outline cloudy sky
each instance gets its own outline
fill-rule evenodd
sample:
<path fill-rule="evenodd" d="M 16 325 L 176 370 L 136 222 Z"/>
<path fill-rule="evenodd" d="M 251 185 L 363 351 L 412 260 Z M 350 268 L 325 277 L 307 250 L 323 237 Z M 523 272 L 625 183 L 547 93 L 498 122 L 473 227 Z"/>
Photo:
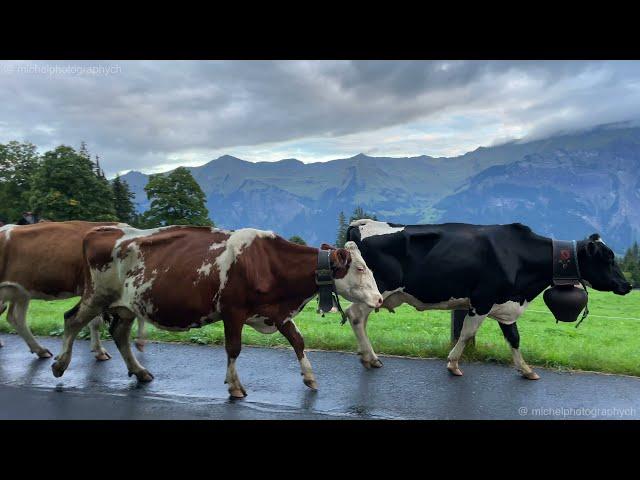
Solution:
<path fill-rule="evenodd" d="M 271 161 L 292 157 L 309 162 L 349 157 L 361 152 L 377 156 L 450 156 L 517 138 L 535 138 L 610 122 L 634 120 L 640 117 L 640 62 L 492 61 L 159 61 L 27 62 L 0 61 L 0 143 L 12 140 L 29 140 L 43 151 L 60 144 L 76 146 L 84 139 L 92 154 L 98 154 L 108 175 L 133 169 L 151 173 L 182 165 L 199 165 L 226 153 L 249 161 Z"/>

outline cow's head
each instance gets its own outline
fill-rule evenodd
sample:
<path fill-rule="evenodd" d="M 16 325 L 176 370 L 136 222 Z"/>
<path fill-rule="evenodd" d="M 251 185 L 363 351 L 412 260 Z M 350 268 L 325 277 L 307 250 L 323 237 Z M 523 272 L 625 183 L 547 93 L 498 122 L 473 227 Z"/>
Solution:
<path fill-rule="evenodd" d="M 336 248 L 326 244 L 321 245 L 322 250 L 331 250 L 330 261 L 334 276 L 337 293 L 352 302 L 364 303 L 373 308 L 378 308 L 383 304 L 383 299 L 377 287 L 373 274 L 366 264 L 357 246 L 354 242 L 350 241 L 346 243 L 344 248 Z"/>
<path fill-rule="evenodd" d="M 577 250 L 580 272 L 584 280 L 595 289 L 601 291 L 610 291 L 620 295 L 624 295 L 630 292 L 632 288 L 631 284 L 627 281 L 615 260 L 615 256 L 612 250 L 603 242 L 598 234 L 593 234 L 586 240 L 578 242 Z"/>

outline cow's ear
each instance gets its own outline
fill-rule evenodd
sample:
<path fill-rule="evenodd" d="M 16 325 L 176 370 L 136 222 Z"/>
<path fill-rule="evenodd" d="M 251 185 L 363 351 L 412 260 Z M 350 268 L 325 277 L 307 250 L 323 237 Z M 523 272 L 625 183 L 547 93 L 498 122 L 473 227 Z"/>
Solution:
<path fill-rule="evenodd" d="M 320 248 L 322 249 L 320 250 L 334 250 L 337 248 L 333 246 L 326 243 L 322 243 Z"/>
<path fill-rule="evenodd" d="M 586 246 L 587 253 L 589 256 L 593 256 L 597 253 L 598 247 L 597 243 L 593 241 L 589 241 Z"/>
<path fill-rule="evenodd" d="M 349 251 L 343 248 L 334 250 L 331 255 L 333 262 L 333 267 L 339 271 L 343 271 L 345 276 L 351 262 L 351 255 Z"/>

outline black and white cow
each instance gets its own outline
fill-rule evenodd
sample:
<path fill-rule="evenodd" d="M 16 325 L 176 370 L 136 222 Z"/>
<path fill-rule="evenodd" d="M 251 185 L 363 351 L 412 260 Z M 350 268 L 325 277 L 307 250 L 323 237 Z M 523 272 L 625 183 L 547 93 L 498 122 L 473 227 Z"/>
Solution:
<path fill-rule="evenodd" d="M 461 309 L 468 310 L 459 339 L 449 355 L 447 368 L 453 375 L 462 375 L 458 363 L 467 341 L 475 336 L 477 330 L 487 316 L 498 321 L 504 335 L 511 347 L 516 368 L 528 379 L 539 379 L 538 375 L 526 364 L 519 350 L 519 335 L 516 322 L 531 301 L 550 285 L 552 280 L 552 240 L 536 234 L 528 227 L 521 224 L 497 225 L 475 225 L 455 223 L 427 225 L 404 225 L 363 219 L 351 223 L 347 233 L 347 239 L 355 242 L 368 266 L 373 272 L 378 287 L 384 298 L 383 308 L 391 310 L 406 302 L 421 311 L 431 309 L 446 310 Z M 594 289 L 624 295 L 630 292 L 632 288 L 615 262 L 613 253 L 595 233 L 587 239 L 577 242 L 578 260 L 583 280 Z M 383 366 L 373 349 L 366 333 L 367 319 L 373 309 L 355 302 L 346 311 L 357 339 L 362 363 L 366 368 Z"/>

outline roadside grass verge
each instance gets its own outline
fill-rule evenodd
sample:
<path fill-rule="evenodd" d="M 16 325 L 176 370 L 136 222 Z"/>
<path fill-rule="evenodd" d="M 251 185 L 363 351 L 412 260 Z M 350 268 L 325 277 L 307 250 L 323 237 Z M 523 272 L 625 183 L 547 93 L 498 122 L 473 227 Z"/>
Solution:
<path fill-rule="evenodd" d="M 545 306 L 541 296 L 534 301 L 518 323 L 521 336 L 521 350 L 526 361 L 533 365 L 555 368 L 588 370 L 640 376 L 640 290 L 623 297 L 590 290 L 590 315 L 577 330 L 575 324 L 555 323 L 555 319 Z M 443 311 L 418 312 L 404 304 L 394 314 L 384 311 L 370 315 L 368 331 L 376 353 L 405 356 L 445 358 L 449 351 L 450 313 Z M 304 336 L 307 349 L 357 351 L 357 344 L 349 324 L 341 326 L 339 314 L 328 314 L 323 318 L 315 313 L 317 302 L 313 299 L 294 320 Z M 478 331 L 476 348 L 466 347 L 464 359 L 470 361 L 485 361 L 511 364 L 511 352 L 495 320 L 487 319 Z M 35 335 L 62 335 L 63 313 L 77 302 L 75 298 L 52 302 L 32 301 L 28 313 L 29 324 Z M 224 341 L 222 322 L 184 332 L 170 332 L 157 329 L 149 324 L 147 331 L 149 340 L 223 345 Z M 289 347 L 288 341 L 278 333 L 264 336 L 247 326 L 243 331 L 243 344 L 273 347 Z M 5 313 L 0 319 L 0 332 L 15 333 L 7 322 Z M 83 332 L 82 337 L 88 337 L 88 332 Z M 109 337 L 104 328 L 103 337 Z"/>

